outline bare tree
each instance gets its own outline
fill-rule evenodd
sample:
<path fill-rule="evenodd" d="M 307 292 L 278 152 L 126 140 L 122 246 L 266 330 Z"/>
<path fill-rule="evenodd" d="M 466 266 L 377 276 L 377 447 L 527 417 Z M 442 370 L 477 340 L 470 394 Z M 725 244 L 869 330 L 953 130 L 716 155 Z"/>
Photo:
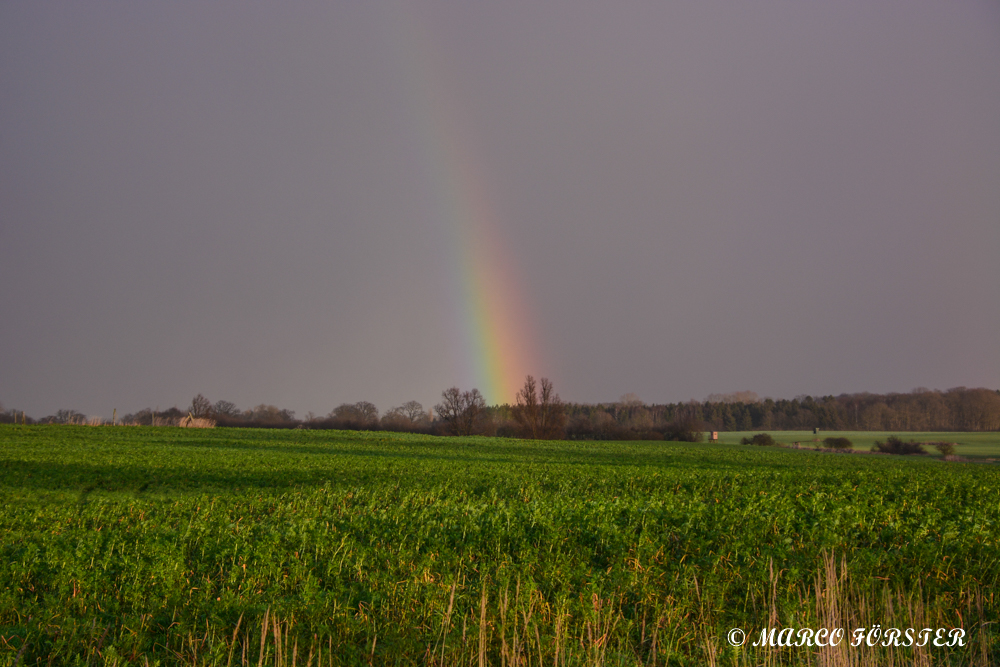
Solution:
<path fill-rule="evenodd" d="M 289 428 L 295 426 L 297 423 L 294 416 L 294 411 L 286 409 L 282 409 L 270 404 L 260 404 L 242 413 L 241 421 L 249 426 L 269 428 Z"/>
<path fill-rule="evenodd" d="M 388 431 L 409 431 L 412 427 L 412 421 L 405 415 L 400 407 L 393 407 L 386 411 L 380 419 L 380 429 Z"/>
<path fill-rule="evenodd" d="M 477 388 L 463 392 L 456 387 L 452 387 L 442 392 L 442 403 L 436 405 L 434 409 L 446 424 L 449 432 L 455 435 L 472 435 L 481 432 L 486 414 L 486 407 L 485 400 Z"/>
<path fill-rule="evenodd" d="M 404 403 L 399 410 L 409 419 L 413 422 L 420 422 L 426 420 L 428 416 L 421 403 L 414 400 Z"/>
<path fill-rule="evenodd" d="M 456 387 L 452 387 L 442 392 L 442 402 L 438 404 L 434 408 L 441 420 L 445 422 L 450 432 L 455 435 L 459 435 L 459 424 L 463 410 L 462 391 Z"/>
<path fill-rule="evenodd" d="M 541 392 L 539 396 L 534 378 L 528 374 L 523 388 L 518 392 L 512 415 L 521 428 L 523 437 L 534 439 L 556 439 L 563 437 L 566 421 L 564 407 L 559 396 L 555 393 L 552 382 L 546 378 L 541 378 Z"/>
<path fill-rule="evenodd" d="M 134 413 L 127 414 L 121 418 L 121 423 L 131 425 L 139 425 L 148 426 L 153 424 L 153 410 L 150 408 L 145 408 Z"/>
<path fill-rule="evenodd" d="M 342 403 L 333 409 L 327 416 L 331 418 L 350 418 L 357 419 L 359 415 L 354 405 L 346 403 Z"/>
<path fill-rule="evenodd" d="M 541 437 L 548 439 L 557 439 L 563 437 L 566 420 L 565 410 L 559 395 L 555 393 L 552 382 L 546 378 L 541 378 L 541 384 L 540 417 Z"/>
<path fill-rule="evenodd" d="M 333 424 L 335 428 L 359 430 L 378 428 L 378 410 L 371 402 L 361 401 L 353 404 L 344 403 L 336 407 L 328 416 L 328 420 Z"/>
<path fill-rule="evenodd" d="M 192 400 L 191 406 L 189 408 L 189 413 L 196 418 L 206 418 L 211 414 L 212 408 L 212 403 L 199 392 Z"/>
<path fill-rule="evenodd" d="M 65 409 L 59 409 L 56 414 L 41 420 L 46 423 L 61 424 L 84 424 L 87 416 L 75 410 Z"/>
<path fill-rule="evenodd" d="M 532 375 L 527 375 L 524 387 L 516 395 L 513 417 L 521 429 L 521 436 L 526 438 L 535 439 L 539 437 L 540 406 L 538 399 L 536 383 Z"/>
<path fill-rule="evenodd" d="M 234 403 L 223 400 L 219 400 L 212 406 L 211 411 L 215 416 L 234 417 L 239 417 L 242 413 Z"/>
<path fill-rule="evenodd" d="M 366 401 L 360 401 L 354 404 L 356 409 L 365 423 L 377 423 L 379 416 L 379 412 L 377 408 L 373 403 Z"/>
<path fill-rule="evenodd" d="M 418 401 L 409 401 L 401 406 L 391 408 L 385 412 L 380 421 L 381 428 L 390 431 L 407 431 L 412 432 L 424 430 L 430 425 L 430 418 Z"/>

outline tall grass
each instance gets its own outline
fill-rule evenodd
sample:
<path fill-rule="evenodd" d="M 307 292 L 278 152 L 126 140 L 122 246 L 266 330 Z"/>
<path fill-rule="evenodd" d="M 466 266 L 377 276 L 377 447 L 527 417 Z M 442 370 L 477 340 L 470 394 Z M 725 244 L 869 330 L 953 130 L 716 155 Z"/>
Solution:
<path fill-rule="evenodd" d="M 438 586 L 435 594 L 416 609 L 413 600 L 400 600 L 392 610 L 359 605 L 332 618 L 324 632 L 292 611 L 282 614 L 269 607 L 256 618 L 240 616 L 233 627 L 206 619 L 203 627 L 165 632 L 151 656 L 140 650 L 121 651 L 142 628 L 111 624 L 72 628 L 48 628 L 50 642 L 67 645 L 58 664 L 104 665 L 263 666 L 416 665 L 486 667 L 661 665 L 864 667 L 954 665 L 989 667 L 1000 657 L 995 630 L 986 619 L 985 607 L 995 605 L 994 591 L 962 590 L 957 598 L 927 600 L 919 589 L 908 591 L 882 586 L 873 592 L 851 579 L 845 560 L 824 553 L 814 585 L 797 590 L 797 603 L 788 608 L 779 599 L 781 573 L 770 567 L 769 590 L 757 601 L 758 622 L 742 648 L 726 644 L 726 630 L 710 604 L 700 604 L 697 584 L 692 607 L 669 600 L 630 604 L 627 590 L 606 598 L 596 594 L 574 600 L 544 595 L 530 580 L 496 586 L 487 582 L 477 590 L 458 583 Z M 850 646 L 852 630 L 877 625 L 888 628 L 965 628 L 965 646 L 941 647 Z M 762 628 L 844 628 L 849 634 L 838 647 L 752 647 Z M 427 639 L 419 652 L 400 642 L 398 622 L 421 625 Z M 7 643 L 10 652 L 0 664 L 17 665 L 30 639 L 19 647 Z"/>

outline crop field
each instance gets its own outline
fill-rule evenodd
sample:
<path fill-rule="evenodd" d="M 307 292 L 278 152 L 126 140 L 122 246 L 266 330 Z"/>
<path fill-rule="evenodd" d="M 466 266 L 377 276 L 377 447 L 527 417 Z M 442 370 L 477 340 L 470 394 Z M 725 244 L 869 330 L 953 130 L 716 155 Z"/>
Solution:
<path fill-rule="evenodd" d="M 854 456 L 733 444 L 536 441 L 337 431 L 58 426 L 0 427 L 0 665 L 731 665 L 1000 664 L 1000 467 L 988 462 L 945 462 L 936 457 Z M 964 646 L 752 647 L 765 628 L 872 627 L 965 629 Z M 743 646 L 730 646 L 726 634 L 739 627 L 751 638 Z M 994 441 L 968 442 L 987 454 Z"/>

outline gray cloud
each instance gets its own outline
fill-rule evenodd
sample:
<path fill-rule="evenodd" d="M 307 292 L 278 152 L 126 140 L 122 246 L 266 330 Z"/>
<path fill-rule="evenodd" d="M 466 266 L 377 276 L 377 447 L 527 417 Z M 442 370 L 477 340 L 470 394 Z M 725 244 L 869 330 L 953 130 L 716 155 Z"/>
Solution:
<path fill-rule="evenodd" d="M 774 396 L 1000 384 L 1000 300 L 1000 68 L 1000 11 L 993 3 L 723 3 L 336 4 L 308 7 L 213 5 L 7 4 L 0 8 L 0 399 L 40 416 L 65 406 L 95 414 L 185 403 L 196 391 L 246 407 L 261 402 L 324 413 L 342 401 L 371 400 L 383 408 L 414 398 L 431 405 L 444 387 L 475 382 L 459 355 L 449 251 L 441 230 L 418 100 L 420 64 L 404 33 L 411 28 L 432 44 L 450 93 L 473 129 L 467 148 L 483 166 L 501 234 L 523 283 L 542 359 L 539 368 L 568 400 L 612 400 L 629 390 L 649 401 L 669 401 L 746 388 Z"/>

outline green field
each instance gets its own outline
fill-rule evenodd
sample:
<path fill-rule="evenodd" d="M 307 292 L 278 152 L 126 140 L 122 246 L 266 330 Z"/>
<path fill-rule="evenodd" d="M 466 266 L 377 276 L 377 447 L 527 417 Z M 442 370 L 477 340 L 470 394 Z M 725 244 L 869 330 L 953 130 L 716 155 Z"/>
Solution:
<path fill-rule="evenodd" d="M 822 445 L 822 440 L 828 437 L 846 437 L 852 441 L 854 451 L 869 451 L 876 440 L 884 441 L 890 436 L 895 436 L 907 441 L 912 440 L 919 442 L 949 442 L 958 444 L 954 453 L 961 457 L 977 460 L 992 459 L 1000 461 L 1000 432 L 917 432 L 899 431 L 895 432 L 861 431 L 829 431 L 821 430 L 818 434 L 808 431 L 769 431 L 775 440 L 785 444 L 800 443 L 802 447 L 814 447 Z M 738 444 L 743 437 L 751 437 L 756 433 L 768 431 L 719 432 L 719 444 Z M 928 454 L 935 457 L 941 456 L 933 447 L 926 447 Z"/>
<path fill-rule="evenodd" d="M 549 442 L 329 431 L 58 426 L 0 426 L 0 665 L 226 664 L 577 665 L 819 664 L 884 664 L 892 650 L 896 664 L 998 664 L 1000 650 L 994 627 L 1000 615 L 1000 467 L 987 463 L 951 463 L 932 457 L 846 456 L 732 444 Z M 878 650 L 825 654 L 805 648 L 757 649 L 727 645 L 730 628 L 820 627 L 823 623 L 854 627 L 965 627 L 966 647 Z M 992 442 L 949 433 L 947 439 L 988 453 Z"/>

